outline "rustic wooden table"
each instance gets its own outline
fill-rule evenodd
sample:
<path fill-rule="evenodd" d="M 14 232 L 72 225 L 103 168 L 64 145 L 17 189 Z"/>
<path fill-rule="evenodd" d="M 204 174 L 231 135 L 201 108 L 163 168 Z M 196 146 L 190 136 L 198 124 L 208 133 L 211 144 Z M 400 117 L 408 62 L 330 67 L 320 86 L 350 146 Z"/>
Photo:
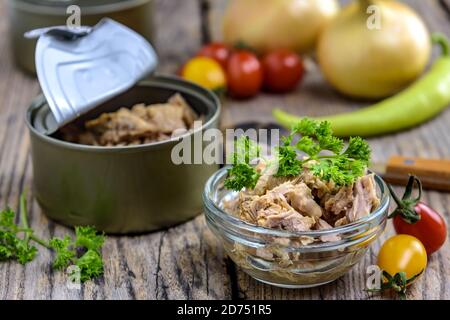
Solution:
<path fill-rule="evenodd" d="M 298 290 L 280 289 L 256 282 L 233 264 L 225 255 L 220 245 L 206 227 L 203 215 L 172 229 L 134 237 L 109 237 L 104 247 L 105 273 L 101 279 L 84 284 L 81 290 L 67 290 L 64 274 L 51 270 L 51 253 L 42 249 L 35 260 L 25 266 L 14 263 L 0 263 L 0 299 L 225 299 L 236 298 L 259 299 L 369 299 L 392 298 L 392 295 L 374 296 L 365 292 L 366 267 L 374 263 L 381 242 L 393 234 L 392 226 L 376 241 L 363 260 L 347 274 L 333 283 L 317 288 Z M 7 18 L 5 2 L 1 0 L 0 8 L 0 207 L 9 206 L 17 209 L 19 195 L 23 189 L 32 189 L 32 171 L 29 154 L 29 139 L 24 120 L 24 113 L 31 100 L 40 92 L 36 79 L 15 68 L 7 39 Z M 195 53 L 204 40 L 220 37 L 220 19 L 226 0 L 155 0 L 158 33 L 156 43 L 161 59 L 160 72 L 174 72 L 181 63 Z M 240 121 L 252 120 L 271 121 L 271 107 L 280 106 L 294 113 L 313 116 L 349 111 L 363 105 L 338 95 L 326 84 L 316 67 L 312 65 L 299 91 L 283 96 L 262 94 L 248 101 L 225 101 L 221 125 L 228 126 Z M 412 130 L 369 140 L 372 147 L 375 161 L 384 161 L 392 154 L 440 158 L 450 158 L 450 108 L 437 118 Z M 437 253 L 432 256 L 425 274 L 410 289 L 410 299 L 450 299 L 450 248 L 448 243 Z M 431 31 L 441 31 L 450 36 L 450 0 L 407 0 L 409 4 L 421 13 Z M 60 236 L 71 230 L 46 219 L 29 192 L 31 225 L 41 237 Z M 450 194 L 431 191 L 425 193 L 424 200 L 430 203 L 450 221 Z"/>

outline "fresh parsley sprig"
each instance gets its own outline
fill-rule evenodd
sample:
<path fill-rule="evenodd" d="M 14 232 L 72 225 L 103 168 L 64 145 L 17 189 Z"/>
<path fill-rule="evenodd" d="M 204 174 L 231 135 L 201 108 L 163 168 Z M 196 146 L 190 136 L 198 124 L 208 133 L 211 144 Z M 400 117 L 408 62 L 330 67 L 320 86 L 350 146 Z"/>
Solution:
<path fill-rule="evenodd" d="M 296 148 L 291 145 L 293 136 L 291 135 L 282 139 L 283 145 L 278 148 L 278 171 L 276 172 L 276 176 L 294 176 L 300 174 L 301 170 L 301 166 L 302 162 L 298 158 Z"/>
<path fill-rule="evenodd" d="M 53 268 L 60 270 L 64 270 L 73 265 L 79 267 L 80 279 L 83 282 L 99 276 L 103 273 L 103 265 L 101 251 L 105 238 L 104 234 L 100 234 L 92 227 L 76 227 L 75 230 L 76 237 L 73 239 L 67 235 L 63 239 L 57 238 L 51 238 L 47 246 L 55 251 L 55 257 L 53 263 Z"/>
<path fill-rule="evenodd" d="M 225 187 L 232 190 L 240 190 L 245 187 L 250 188 L 254 188 L 260 176 L 260 175 L 250 163 L 254 159 L 258 157 L 260 153 L 260 147 L 247 136 L 243 136 L 234 141 L 234 148 L 235 152 L 231 154 L 232 166 L 228 171 L 228 176 L 224 183 Z"/>
<path fill-rule="evenodd" d="M 332 181 L 337 185 L 348 185 L 352 183 L 359 177 L 363 175 L 370 159 L 371 150 L 367 142 L 360 137 L 351 137 L 346 148 L 343 140 L 333 135 L 330 123 L 326 121 L 320 122 L 305 117 L 293 127 L 289 136 L 283 138 L 282 143 L 277 149 L 278 169 L 274 176 L 286 177 L 299 175 L 305 166 L 315 175 L 326 181 Z M 249 150 L 255 150 L 256 146 L 247 136 L 236 141 L 236 152 L 233 156 L 233 166 L 228 172 L 228 176 L 224 183 L 226 188 L 239 191 L 244 188 L 254 188 L 260 175 L 249 163 L 258 156 Z M 299 136 L 298 141 L 293 145 L 294 137 Z M 302 159 L 298 158 L 301 153 L 305 155 Z"/>
<path fill-rule="evenodd" d="M 326 121 L 320 122 L 305 118 L 294 126 L 289 137 L 290 142 L 297 135 L 302 135 L 294 147 L 308 156 L 304 159 L 295 163 L 296 168 L 294 172 L 301 171 L 305 165 L 311 170 L 313 174 L 326 181 L 332 181 L 338 185 L 348 185 L 354 182 L 356 178 L 364 174 L 364 171 L 368 164 L 370 157 L 370 148 L 367 142 L 360 137 L 351 137 L 347 147 L 344 151 L 344 141 L 333 135 L 330 123 Z M 288 148 L 292 148 L 291 144 L 287 145 L 283 145 L 279 147 L 279 167 L 277 175 L 282 176 L 297 175 L 295 174 L 283 174 L 289 170 L 283 167 L 289 162 L 283 158 L 285 153 L 283 149 Z M 293 161 L 294 153 L 289 154 L 289 161 Z M 294 157 L 299 157 L 296 153 Z"/>
<path fill-rule="evenodd" d="M 55 255 L 52 265 L 54 269 L 60 270 L 64 270 L 72 265 L 77 266 L 80 273 L 80 280 L 83 282 L 97 277 L 103 274 L 103 264 L 101 250 L 105 240 L 105 235 L 99 233 L 92 227 L 75 227 L 75 240 L 66 235 L 63 239 L 55 237 L 48 241 L 38 238 L 28 224 L 25 196 L 22 194 L 20 198 L 20 215 L 21 225 L 15 224 L 15 212 L 8 208 L 0 212 L 0 261 L 17 261 L 22 264 L 26 264 L 34 259 L 37 253 L 37 248 L 30 243 L 33 242 L 54 251 Z"/>
<path fill-rule="evenodd" d="M 33 260 L 37 252 L 37 248 L 30 244 L 30 235 L 32 234 L 32 230 L 28 226 L 28 222 L 22 218 L 22 226 L 15 225 L 15 212 L 9 208 L 7 208 L 0 212 L 0 261 L 15 260 L 22 264 L 26 264 L 28 262 Z M 22 213 L 26 208 L 25 196 L 21 196 L 20 201 L 20 208 Z"/>

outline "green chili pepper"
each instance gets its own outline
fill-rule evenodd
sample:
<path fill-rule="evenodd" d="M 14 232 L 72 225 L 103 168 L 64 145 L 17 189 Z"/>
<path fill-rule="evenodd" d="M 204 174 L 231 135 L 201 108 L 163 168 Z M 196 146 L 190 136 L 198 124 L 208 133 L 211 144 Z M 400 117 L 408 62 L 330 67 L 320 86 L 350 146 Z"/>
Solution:
<path fill-rule="evenodd" d="M 419 124 L 435 116 L 450 104 L 450 48 L 448 40 L 443 34 L 433 34 L 432 39 L 433 43 L 439 44 L 442 50 L 442 54 L 433 64 L 430 71 L 420 79 L 413 84 L 396 95 L 386 99 L 369 107 L 363 108 L 357 111 L 325 117 L 316 118 L 316 120 L 323 121 L 325 120 L 330 122 L 332 126 L 334 134 L 338 136 L 372 136 L 402 130 Z M 273 115 L 278 122 L 282 125 L 289 128 L 294 124 L 301 120 L 301 117 L 294 116 L 279 109 L 273 109 Z"/>

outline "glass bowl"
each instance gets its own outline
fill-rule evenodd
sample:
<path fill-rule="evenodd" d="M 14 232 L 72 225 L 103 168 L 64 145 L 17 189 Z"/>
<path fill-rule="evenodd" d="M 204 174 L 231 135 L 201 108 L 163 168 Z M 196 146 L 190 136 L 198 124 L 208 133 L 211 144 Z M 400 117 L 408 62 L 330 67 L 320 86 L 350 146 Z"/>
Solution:
<path fill-rule="evenodd" d="M 218 171 L 207 181 L 203 195 L 207 225 L 223 244 L 226 252 L 232 260 L 248 274 L 257 280 L 272 285 L 287 288 L 304 288 L 322 285 L 335 280 L 347 272 L 352 266 L 360 261 L 373 241 L 385 230 L 389 205 L 389 194 L 385 183 L 379 176 L 375 175 L 378 194 L 381 200 L 379 206 L 369 215 L 352 223 L 326 230 L 318 230 L 302 232 L 295 232 L 271 229 L 250 224 L 224 211 L 222 202 L 231 200 L 238 196 L 237 192 L 224 189 L 223 182 L 227 175 L 227 168 L 223 168 Z"/>

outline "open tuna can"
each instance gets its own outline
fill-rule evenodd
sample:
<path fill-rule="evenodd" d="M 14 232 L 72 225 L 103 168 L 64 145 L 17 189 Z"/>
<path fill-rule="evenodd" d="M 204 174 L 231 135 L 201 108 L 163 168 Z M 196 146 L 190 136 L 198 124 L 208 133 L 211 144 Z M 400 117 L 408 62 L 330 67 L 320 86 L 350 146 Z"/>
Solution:
<path fill-rule="evenodd" d="M 189 219 L 202 212 L 202 193 L 206 180 L 218 169 L 217 165 L 197 164 L 187 164 L 175 165 L 171 159 L 171 151 L 181 138 L 141 145 L 117 147 L 91 146 L 66 142 L 61 140 L 58 132 L 50 136 L 43 134 L 51 111 L 43 96 L 36 98 L 28 110 L 26 118 L 31 138 L 31 152 L 33 167 L 34 195 L 44 212 L 51 218 L 67 225 L 93 225 L 102 230 L 112 233 L 144 232 L 173 225 Z M 164 102 L 175 93 L 181 94 L 193 110 L 204 117 L 204 123 L 201 130 L 217 127 L 220 109 L 219 102 L 213 93 L 179 79 L 158 76 L 142 81 L 128 91 L 95 108 L 94 112 L 85 115 L 77 121 L 95 117 L 104 112 L 115 111 L 121 107 L 129 107 L 142 102 L 149 104 Z"/>
<path fill-rule="evenodd" d="M 184 222 L 202 212 L 202 192 L 205 182 L 219 167 L 215 164 L 175 164 L 172 158 L 172 148 L 185 139 L 193 139 L 207 129 L 217 127 L 220 110 L 220 102 L 215 94 L 189 82 L 173 77 L 153 75 L 97 105 L 54 131 L 55 115 L 45 97 L 40 95 L 32 103 L 27 112 L 26 119 L 30 134 L 33 170 L 34 195 L 41 208 L 50 218 L 67 225 L 90 225 L 109 233 L 134 233 L 150 231 Z M 177 136 L 169 136 L 167 132 L 158 136 L 136 137 L 132 140 L 129 135 L 112 135 L 104 128 L 117 130 L 136 127 L 127 119 L 119 124 L 110 123 L 105 126 L 102 121 L 118 118 L 119 112 L 133 117 L 140 112 L 147 112 L 153 116 L 153 124 L 161 124 L 163 119 L 157 110 L 166 110 L 171 106 L 166 102 L 175 97 L 183 101 L 202 122 L 201 126 L 192 128 Z M 91 126 L 91 143 L 69 140 L 66 133 L 75 128 L 85 130 L 88 122 Z"/>

